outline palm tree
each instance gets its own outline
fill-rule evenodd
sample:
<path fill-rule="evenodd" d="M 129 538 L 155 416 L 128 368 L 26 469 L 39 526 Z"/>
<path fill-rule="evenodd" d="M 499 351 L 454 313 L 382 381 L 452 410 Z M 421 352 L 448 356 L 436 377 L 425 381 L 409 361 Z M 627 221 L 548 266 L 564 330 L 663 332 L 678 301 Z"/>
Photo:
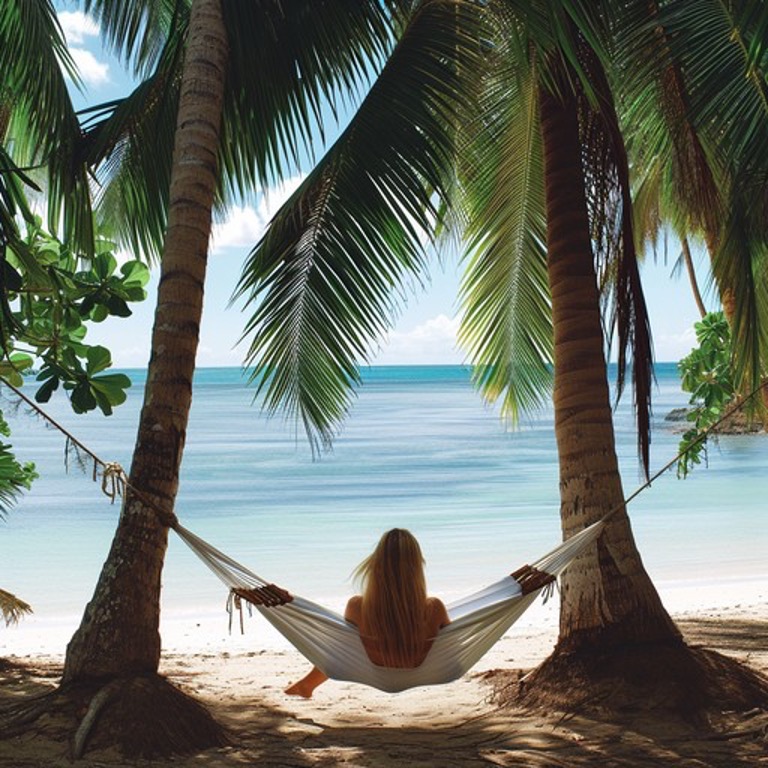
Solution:
<path fill-rule="evenodd" d="M 426 210 L 418 225 L 431 229 L 430 192 L 442 191 L 447 204 L 464 195 L 469 216 L 462 336 L 486 396 L 502 398 L 508 414 L 536 402 L 553 361 L 555 421 L 560 462 L 561 520 L 565 537 L 610 514 L 605 536 L 570 568 L 563 580 L 559 642 L 555 651 L 538 672 L 533 688 L 565 701 L 576 684 L 588 689 L 602 667 L 620 676 L 631 676 L 631 664 L 615 663 L 630 645 L 644 661 L 663 654 L 685 691 L 690 693 L 696 662 L 662 604 L 641 562 L 627 517 L 615 450 L 600 307 L 612 295 L 619 340 L 619 390 L 631 349 L 640 452 L 647 470 L 651 368 L 650 336 L 637 267 L 631 213 L 629 166 L 614 100 L 623 96 L 612 76 L 613 54 L 619 42 L 642 41 L 634 60 L 650 89 L 666 74 L 648 66 L 656 32 L 644 3 L 521 3 L 501 0 L 484 4 L 487 43 L 454 70 L 455 90 L 466 101 L 432 108 L 441 120 L 413 138 L 428 144 L 417 165 L 391 172 L 392 157 L 410 157 L 400 142 L 411 138 L 390 120 L 381 122 L 375 158 L 356 144 L 362 134 L 370 140 L 381 93 L 389 93 L 391 114 L 411 116 L 419 85 L 406 80 L 390 92 L 389 79 L 422 42 L 417 11 L 374 88 L 344 133 L 274 220 L 247 263 L 239 291 L 252 306 L 249 359 L 269 407 L 289 409 L 318 441 L 330 439 L 334 426 L 346 411 L 355 368 L 386 321 L 393 289 L 401 283 L 403 270 L 421 271 L 423 261 L 406 260 L 381 234 L 390 218 L 404 222 Z M 458 149 L 458 178 L 447 175 L 441 163 L 445 140 Z M 716 93 L 698 109 L 720 107 Z M 419 75 L 429 78 L 433 70 L 420 67 Z M 477 103 L 480 113 L 466 114 Z"/>
<path fill-rule="evenodd" d="M 81 625 L 68 645 L 62 685 L 75 685 L 89 679 L 112 680 L 120 674 L 139 675 L 156 672 L 160 658 L 159 599 L 162 563 L 167 541 L 167 521 L 156 510 L 172 515 L 192 393 L 192 379 L 202 302 L 214 196 L 219 183 L 218 162 L 221 117 L 228 62 L 228 43 L 219 0 L 202 0 L 191 5 L 181 82 L 169 198 L 167 232 L 162 258 L 150 364 L 129 485 L 141 492 L 128 491 L 112 547 Z M 201 740 L 221 738 L 214 727 L 198 726 Z M 122 610 L 115 614 L 116 601 L 120 602 Z"/>
<path fill-rule="evenodd" d="M 151 252 L 161 252 L 159 288 L 147 382 L 126 497 L 113 544 L 81 624 L 68 646 L 59 698 L 78 711 L 83 705 L 90 710 L 75 740 L 75 755 L 83 753 L 93 722 L 129 755 L 166 754 L 223 743 L 223 732 L 200 707 L 157 676 L 160 655 L 159 602 L 161 574 L 186 436 L 213 207 L 258 190 L 298 161 L 301 142 L 309 142 L 314 123 L 322 124 L 321 104 L 349 94 L 383 58 L 399 31 L 407 2 L 314 2 L 233 4 L 215 0 L 158 3 L 91 0 L 85 8 L 97 12 L 108 37 L 146 78 L 126 100 L 103 106 L 94 113 L 81 149 L 109 180 L 101 208 L 111 222 L 121 222 L 123 238 Z M 441 100 L 450 97 L 449 84 L 437 84 Z M 30 710 L 23 706 L 19 720 L 30 721 Z M 389 235 L 394 240 L 398 223 L 392 220 Z M 42 712 L 49 703 L 33 706 L 32 714 Z M 168 140 L 175 142 L 172 159 Z"/>

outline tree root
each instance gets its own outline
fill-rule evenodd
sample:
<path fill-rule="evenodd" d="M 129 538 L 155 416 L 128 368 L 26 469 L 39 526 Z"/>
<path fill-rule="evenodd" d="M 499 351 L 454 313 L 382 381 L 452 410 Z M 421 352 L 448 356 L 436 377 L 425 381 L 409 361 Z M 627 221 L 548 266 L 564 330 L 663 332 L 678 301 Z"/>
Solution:
<path fill-rule="evenodd" d="M 90 704 L 87 711 L 75 733 L 71 750 L 73 759 L 79 759 L 83 756 L 87 740 L 93 728 L 100 713 L 109 703 L 114 698 L 122 684 L 121 680 L 113 680 L 96 693 L 91 700 Z"/>
<path fill-rule="evenodd" d="M 737 660 L 707 649 L 688 646 L 681 641 L 624 647 L 598 652 L 562 653 L 557 650 L 537 668 L 520 680 L 503 674 L 494 679 L 494 700 L 500 705 L 560 711 L 567 717 L 578 714 L 598 717 L 606 721 L 625 723 L 643 718 L 670 720 L 711 731 L 713 720 L 728 709 L 733 713 L 768 707 L 768 679 Z"/>
<path fill-rule="evenodd" d="M 0 739 L 8 739 L 23 733 L 29 725 L 37 720 L 51 708 L 55 692 L 51 692 L 39 696 L 35 696 L 0 711 Z"/>
<path fill-rule="evenodd" d="M 16 705 L 0 713 L 0 738 L 9 738 L 29 732 L 39 732 L 42 728 L 55 731 L 54 738 L 70 738 L 70 754 L 75 759 L 81 758 L 87 751 L 116 747 L 126 758 L 151 758 L 192 753 L 227 744 L 225 731 L 202 705 L 158 675 L 146 675 L 137 677 L 113 679 L 105 684 L 95 682 L 65 685 L 37 699 Z M 48 715 L 45 725 L 35 724 L 44 715 Z"/>

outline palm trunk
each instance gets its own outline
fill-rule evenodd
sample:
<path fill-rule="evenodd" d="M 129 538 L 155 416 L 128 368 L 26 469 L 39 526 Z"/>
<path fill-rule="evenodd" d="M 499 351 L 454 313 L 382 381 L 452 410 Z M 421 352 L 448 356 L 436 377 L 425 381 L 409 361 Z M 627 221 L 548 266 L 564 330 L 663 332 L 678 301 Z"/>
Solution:
<path fill-rule="evenodd" d="M 228 51 L 220 0 L 195 0 L 192 5 L 182 82 L 172 170 L 168 229 L 163 253 L 149 369 L 129 481 L 149 504 L 128 493 L 112 546 L 80 626 L 67 648 L 63 683 L 157 672 L 160 655 L 159 621 L 161 574 L 167 543 L 167 531 L 156 510 L 173 511 L 192 395 L 192 381 L 199 335 L 213 202 L 218 180 L 217 160 Z"/>
<path fill-rule="evenodd" d="M 681 243 L 682 253 L 694 299 L 701 318 L 705 317 L 707 313 L 699 288 L 692 256 L 689 244 L 688 239 L 684 237 Z"/>
<path fill-rule="evenodd" d="M 597 287 L 583 179 L 576 102 L 572 96 L 556 97 L 542 90 L 540 104 L 545 158 L 548 268 L 552 299 L 554 334 L 554 412 L 560 471 L 561 519 L 565 539 L 622 505 L 624 499 L 616 454 Z M 635 644 L 680 639 L 643 566 L 624 510 L 613 516 L 597 546 L 579 558 L 567 571 L 563 579 L 558 652 L 608 649 L 627 642 Z"/>

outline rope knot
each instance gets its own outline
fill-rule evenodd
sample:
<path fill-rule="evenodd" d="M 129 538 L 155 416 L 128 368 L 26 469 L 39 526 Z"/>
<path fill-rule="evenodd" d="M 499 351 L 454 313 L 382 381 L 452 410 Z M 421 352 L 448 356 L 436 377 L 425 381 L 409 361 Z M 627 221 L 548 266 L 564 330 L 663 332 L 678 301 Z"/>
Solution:
<path fill-rule="evenodd" d="M 116 498 L 123 496 L 127 481 L 127 477 L 125 472 L 120 464 L 116 462 L 107 462 L 102 472 L 101 485 L 102 492 L 109 497 L 112 504 L 114 504 Z"/>

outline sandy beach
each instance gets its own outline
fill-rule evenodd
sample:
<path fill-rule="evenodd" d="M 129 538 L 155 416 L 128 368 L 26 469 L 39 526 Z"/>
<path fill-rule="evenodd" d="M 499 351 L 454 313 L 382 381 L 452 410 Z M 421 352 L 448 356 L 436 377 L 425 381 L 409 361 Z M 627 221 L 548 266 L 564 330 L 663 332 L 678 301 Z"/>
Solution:
<path fill-rule="evenodd" d="M 179 636 L 176 651 L 168 637 L 161 673 L 206 704 L 229 731 L 231 742 L 227 747 L 173 760 L 128 761 L 111 751 L 90 751 L 79 764 L 88 768 L 108 766 L 206 766 L 225 768 L 248 765 L 271 766 L 396 766 L 527 766 L 541 768 L 593 765 L 598 759 L 602 766 L 709 766 L 716 768 L 768 765 L 768 712 L 724 712 L 715 732 L 640 719 L 630 727 L 601 723 L 577 712 L 529 712 L 497 706 L 492 695 L 498 670 L 529 670 L 544 658 L 556 640 L 556 627 L 539 624 L 514 627 L 468 676 L 451 684 L 390 695 L 353 684 L 329 681 L 309 701 L 286 696 L 282 690 L 306 671 L 307 662 L 291 649 L 258 649 L 258 637 L 251 636 L 253 650 L 193 649 Z M 675 613 L 675 617 L 690 644 L 716 649 L 768 674 L 768 601 Z M 18 768 L 71 766 L 66 746 L 54 724 L 42 721 L 26 736 L 0 742 L 0 765 Z M 61 655 L 9 655 L 0 673 L 0 707 L 24 692 L 41 694 L 56 684 L 62 661 Z"/>

